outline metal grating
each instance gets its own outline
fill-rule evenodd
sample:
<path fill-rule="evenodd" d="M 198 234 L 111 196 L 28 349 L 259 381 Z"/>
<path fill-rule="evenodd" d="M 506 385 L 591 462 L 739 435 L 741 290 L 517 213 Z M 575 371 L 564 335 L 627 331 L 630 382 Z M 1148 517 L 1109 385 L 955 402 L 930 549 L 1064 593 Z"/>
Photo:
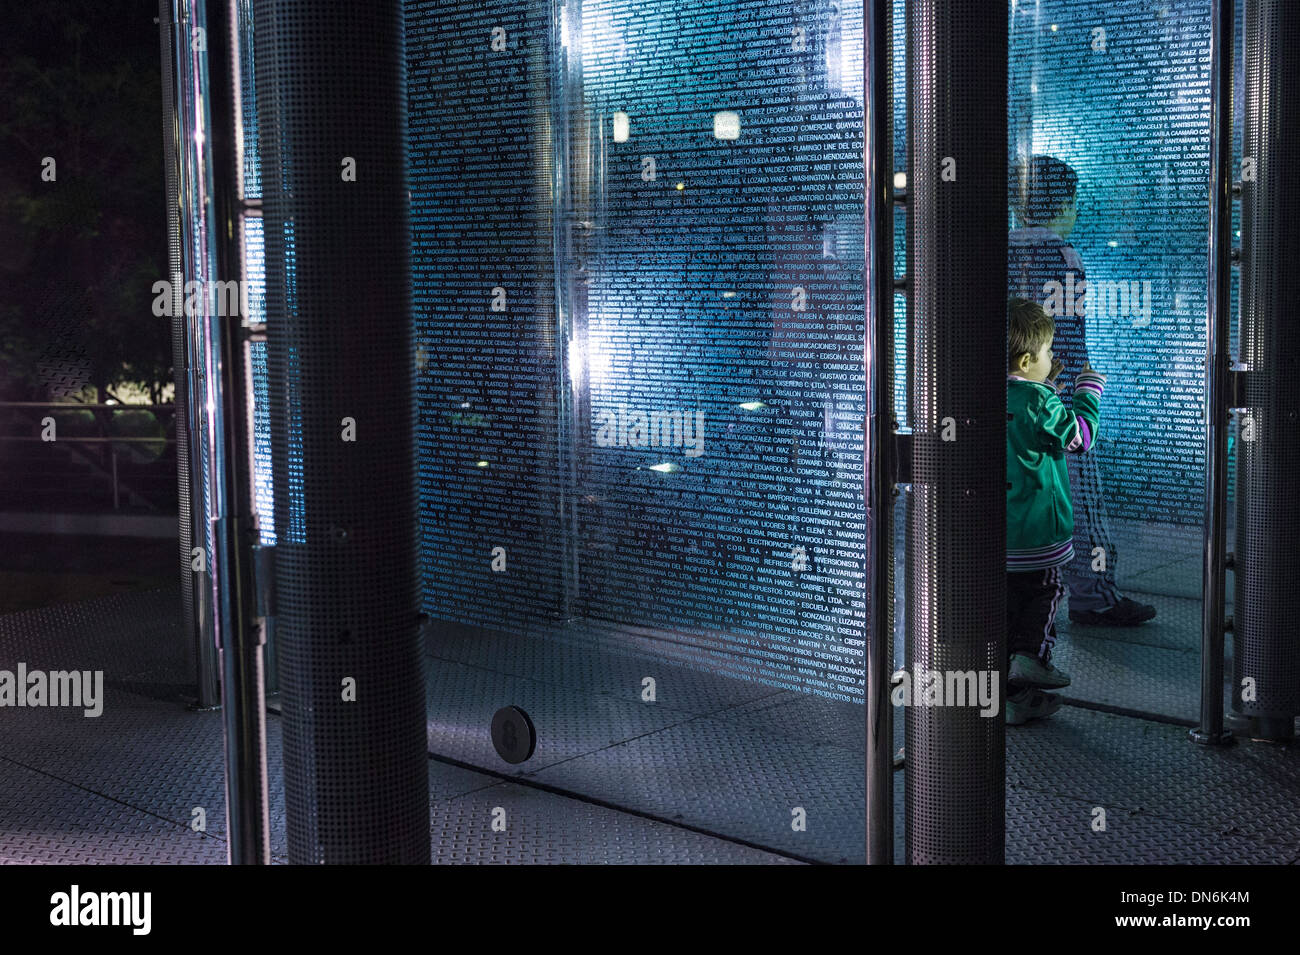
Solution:
<path fill-rule="evenodd" d="M 1065 707 L 1043 724 L 1007 729 L 1008 861 L 1171 864 L 1189 862 L 1293 862 L 1300 858 L 1300 765 L 1287 748 L 1263 745 L 1240 745 L 1221 750 L 1190 745 L 1183 728 Z M 1107 809 L 1108 832 L 1094 834 L 1090 829 L 1092 807 Z"/>
<path fill-rule="evenodd" d="M 226 860 L 225 841 L 190 831 L 188 827 L 104 797 L 56 777 L 33 770 L 0 755 L 0 864 L 47 864 L 70 865 L 101 864 L 223 864 Z"/>
<path fill-rule="evenodd" d="M 579 641 L 537 637 L 533 652 L 554 657 L 545 692 L 559 716 L 540 710 L 539 733 L 562 758 L 524 764 L 525 777 L 503 783 L 506 763 L 485 760 L 488 708 L 477 701 L 495 693 L 487 666 L 442 663 L 428 721 L 432 747 L 452 758 L 475 759 L 498 776 L 433 759 L 426 766 L 434 862 L 742 863 L 791 861 L 705 833 L 714 832 L 831 862 L 862 860 L 862 721 L 853 717 L 858 705 L 767 688 L 720 686 L 711 694 L 687 672 L 608 646 L 600 649 L 589 632 Z M 0 669 L 25 659 L 53 669 L 106 663 L 110 685 L 104 716 L 92 720 L 61 710 L 5 709 L 0 729 L 0 861 L 72 863 L 225 863 L 220 715 L 195 712 L 121 687 L 120 677 L 176 639 L 180 605 L 173 594 L 159 604 L 155 595 L 119 595 L 75 606 L 0 616 Z M 1013 729 L 1007 734 L 1006 861 L 1013 863 L 1284 863 L 1300 861 L 1300 766 L 1287 748 L 1246 744 L 1219 751 L 1190 746 L 1182 728 L 1067 707 L 1045 723 Z M 634 720 L 630 703 L 599 695 L 602 679 L 619 686 L 641 671 L 664 673 L 664 709 Z M 267 721 L 273 858 L 288 860 L 279 721 Z M 894 773 L 896 858 L 903 859 L 904 772 Z M 787 807 L 794 797 L 811 812 L 808 833 L 788 833 Z M 514 637 L 479 635 L 481 660 L 499 659 Z M 208 832 L 200 836 L 187 826 L 192 805 L 208 806 Z M 525 679 L 505 674 L 498 698 L 513 701 Z M 1094 834 L 1089 825 L 1095 805 L 1107 808 L 1108 832 Z M 508 813 L 505 833 L 490 830 L 490 811 L 500 805 Z M 710 695 L 730 702 L 712 713 L 703 707 Z M 534 782 L 562 792 L 530 789 Z"/>
<path fill-rule="evenodd" d="M 31 669 L 54 669 L 71 666 L 79 670 L 103 670 L 105 686 L 172 701 L 191 693 L 193 680 L 192 659 L 183 637 L 179 638 L 182 608 L 179 590 L 162 589 L 153 591 L 120 593 L 89 600 L 0 615 L 0 667 L 12 670 L 20 660 Z"/>

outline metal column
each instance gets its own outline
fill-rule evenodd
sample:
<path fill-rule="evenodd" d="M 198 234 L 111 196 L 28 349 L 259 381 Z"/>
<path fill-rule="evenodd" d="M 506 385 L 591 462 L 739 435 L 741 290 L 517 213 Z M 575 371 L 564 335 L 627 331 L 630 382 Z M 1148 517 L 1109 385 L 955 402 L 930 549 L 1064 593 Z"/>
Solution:
<path fill-rule="evenodd" d="M 893 400 L 893 262 L 894 220 L 891 54 L 892 3 L 888 0 L 868 0 L 866 9 L 864 170 L 865 182 L 865 370 L 867 401 L 864 441 L 868 606 L 866 670 L 866 855 L 869 864 L 890 864 L 893 860 L 893 712 L 890 699 L 893 658 L 894 538 L 893 515 L 896 468 L 893 452 L 894 417 Z"/>
<path fill-rule="evenodd" d="M 1300 219 L 1300 185 L 1290 167 L 1300 147 L 1300 112 L 1295 105 L 1300 86 L 1300 5 L 1291 0 L 1247 0 L 1245 7 L 1243 160 L 1255 168 L 1242 174 L 1241 302 L 1238 398 L 1234 403 L 1244 409 L 1239 442 L 1236 506 L 1233 709 L 1253 720 L 1251 735 L 1276 741 L 1294 738 L 1294 719 L 1300 711 L 1300 630 L 1296 625 L 1292 598 L 1300 589 L 1300 564 L 1293 549 L 1300 532 L 1300 393 L 1295 385 L 1300 366 L 1300 324 L 1293 310 L 1300 297 L 1300 273 L 1292 262 L 1295 225 Z"/>
<path fill-rule="evenodd" d="M 201 79 L 206 70 L 206 54 L 195 49 L 193 0 L 160 0 L 160 27 L 163 33 L 164 132 L 167 173 L 170 268 L 174 336 L 180 335 L 174 351 L 175 394 L 181 522 L 181 562 L 184 638 L 193 648 L 197 703 L 202 708 L 214 708 L 219 704 L 215 624 L 212 599 L 212 581 L 215 570 L 212 544 L 209 472 L 211 437 L 206 408 L 208 353 L 201 335 L 204 322 L 184 312 L 184 283 L 211 281 L 216 269 L 210 234 L 208 197 L 212 173 L 205 138 L 207 111 Z"/>
<path fill-rule="evenodd" d="M 268 388 L 275 503 L 275 611 L 284 735 L 284 769 L 290 862 L 298 863 L 429 863 L 430 855 L 426 715 L 419 625 L 409 208 L 407 177 L 405 52 L 402 1 L 253 0 L 255 62 L 266 252 Z"/>
<path fill-rule="evenodd" d="M 1005 699 L 1006 634 L 1006 518 L 1007 97 L 1008 5 L 980 0 L 916 0 L 907 7 L 907 90 L 909 122 L 909 272 L 914 351 L 908 389 L 912 436 L 912 486 L 906 536 L 907 670 L 925 680 L 930 672 L 993 674 Z M 914 700 L 905 713 L 907 855 L 911 863 L 972 864 L 1004 862 L 1005 729 L 1003 708 L 985 718 L 977 706 L 926 706 Z"/>
<path fill-rule="evenodd" d="M 159 0 L 159 22 L 163 104 L 164 162 L 168 251 L 168 279 L 171 283 L 171 293 L 174 397 L 173 401 L 176 442 L 178 493 L 178 518 L 183 642 L 187 670 L 194 673 L 198 684 L 199 647 L 202 639 L 195 608 L 195 576 L 192 570 L 194 538 L 192 521 L 197 518 L 202 528 L 203 510 L 195 511 L 191 497 L 189 399 L 186 319 L 183 310 L 184 268 L 182 250 L 182 217 L 180 208 L 182 143 L 179 104 L 181 92 L 174 60 L 174 26 L 170 0 Z"/>

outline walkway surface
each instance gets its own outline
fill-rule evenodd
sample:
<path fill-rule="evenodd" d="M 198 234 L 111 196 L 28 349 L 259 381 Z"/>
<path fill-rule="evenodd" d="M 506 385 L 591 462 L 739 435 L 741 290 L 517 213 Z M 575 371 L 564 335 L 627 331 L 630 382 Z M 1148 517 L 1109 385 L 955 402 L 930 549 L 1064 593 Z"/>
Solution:
<path fill-rule="evenodd" d="M 713 676 L 651 656 L 630 635 L 588 627 L 495 640 L 473 635 L 431 637 L 428 669 L 432 861 L 442 863 L 778 863 L 863 861 L 863 707 Z M 153 589 L 0 616 L 0 668 L 105 670 L 104 713 L 91 719 L 70 708 L 0 708 L 0 862 L 224 863 L 226 856 L 220 713 L 191 711 L 182 704 L 186 660 L 176 644 L 180 604 L 176 591 Z M 1155 704 L 1128 708 L 1158 711 L 1154 720 L 1106 712 L 1107 701 L 1080 697 L 1043 724 L 1007 729 L 1007 862 L 1013 863 L 1295 863 L 1300 860 L 1300 751 L 1242 740 L 1223 750 L 1189 745 L 1181 707 L 1164 706 L 1157 694 Z M 525 707 L 540 730 L 538 751 L 522 770 L 497 759 L 488 734 L 491 713 L 506 702 Z M 268 718 L 274 858 L 286 863 L 280 720 Z M 1162 685 L 1160 673 L 1131 672 L 1147 658 L 1124 648 L 1144 646 L 1097 637 L 1095 654 L 1128 673 L 1135 685 Z M 903 860 L 904 772 L 895 773 L 896 856 Z M 656 676 L 660 702 L 647 706 L 634 691 L 645 674 Z M 507 809 L 508 832 L 491 832 L 493 808 Z M 791 829 L 791 809 L 806 812 L 807 830 Z M 206 819 L 205 831 L 193 830 L 198 809 Z M 1099 809 L 1105 813 L 1105 830 L 1094 828 Z"/>

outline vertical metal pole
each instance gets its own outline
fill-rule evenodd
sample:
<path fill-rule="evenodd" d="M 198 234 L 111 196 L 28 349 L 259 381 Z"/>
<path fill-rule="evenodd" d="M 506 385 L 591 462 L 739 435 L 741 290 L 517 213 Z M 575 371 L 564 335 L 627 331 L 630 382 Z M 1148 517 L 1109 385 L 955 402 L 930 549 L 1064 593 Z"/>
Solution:
<path fill-rule="evenodd" d="M 253 577 L 253 547 L 259 542 L 252 503 L 247 368 L 242 315 L 217 315 L 211 340 L 219 364 L 211 369 L 215 378 L 213 500 L 214 539 L 219 558 L 215 597 L 221 608 L 218 633 L 220 649 L 225 746 L 229 860 L 233 864 L 270 864 L 262 652 L 263 620 L 258 616 Z M 242 215 L 243 171 L 236 0 L 215 0 L 205 9 L 208 68 L 209 139 L 212 159 L 211 216 L 214 229 L 218 281 L 243 283 Z"/>
<path fill-rule="evenodd" d="M 184 258 L 182 237 L 184 233 L 180 202 L 183 177 L 181 159 L 183 148 L 180 138 L 180 76 L 175 64 L 175 27 L 170 0 L 158 0 L 163 103 L 164 159 L 168 253 L 168 278 L 171 283 L 171 319 L 178 502 L 178 549 L 181 590 L 181 637 L 187 671 L 194 674 L 196 688 L 199 683 L 198 672 L 200 631 L 196 620 L 195 577 L 191 567 L 195 516 L 191 478 L 192 451 L 189 412 L 188 362 L 186 352 L 186 324 L 182 306 L 184 299 L 183 290 Z"/>
<path fill-rule="evenodd" d="M 890 99 L 890 31 L 892 8 L 890 0 L 869 0 L 865 20 L 865 84 L 864 175 L 865 197 L 865 305 L 864 378 L 867 394 L 864 442 L 868 605 L 866 671 L 866 850 L 868 863 L 885 865 L 893 863 L 893 715 L 891 707 L 892 629 L 893 492 L 895 465 L 892 459 L 893 279 L 892 109 Z"/>
<path fill-rule="evenodd" d="M 909 128 L 909 315 L 915 334 L 914 376 L 907 382 L 912 423 L 912 503 L 907 522 L 907 661 L 913 688 L 973 671 L 981 685 L 1004 691 L 1006 661 L 1006 515 L 1007 96 L 1008 4 L 976 0 L 916 0 L 908 5 L 907 93 Z M 906 843 L 912 864 L 1002 864 L 1005 844 L 1005 726 L 1000 694 L 996 712 L 987 715 L 976 705 L 926 706 L 916 691 L 906 711 Z"/>
<path fill-rule="evenodd" d="M 1292 549 L 1300 531 L 1300 445 L 1295 440 L 1300 408 L 1295 380 L 1300 358 L 1300 328 L 1292 309 L 1300 294 L 1300 272 L 1293 268 L 1291 246 L 1295 223 L 1300 217 L 1300 190 L 1289 166 L 1300 149 L 1300 125 L 1296 121 L 1296 95 L 1300 87 L 1300 5 L 1290 0 L 1245 0 L 1243 22 L 1243 159 L 1250 159 L 1253 174 L 1242 174 L 1239 347 L 1234 405 L 1247 409 L 1238 451 L 1233 629 L 1233 713 L 1249 718 L 1251 738 L 1281 742 L 1295 739 L 1295 718 L 1300 712 L 1300 633 L 1295 625 L 1293 599 L 1300 588 L 1300 568 Z"/>
<path fill-rule="evenodd" d="M 1231 228 L 1232 178 L 1231 166 L 1232 126 L 1234 0 L 1212 0 L 1211 49 L 1211 152 L 1208 269 L 1206 382 L 1206 464 L 1201 682 L 1200 726 L 1188 732 L 1193 743 L 1220 744 L 1232 741 L 1232 734 L 1224 730 L 1223 694 L 1225 622 L 1226 528 L 1228 402 L 1227 397 L 1228 353 L 1230 334 Z"/>
<path fill-rule="evenodd" d="M 211 443 L 208 409 L 208 356 L 203 337 L 204 316 L 185 314 L 182 286 L 188 281 L 204 282 L 212 278 L 214 269 L 209 238 L 209 212 L 208 195 L 210 172 L 205 140 L 206 112 L 201 92 L 207 56 L 197 51 L 195 0 L 169 0 L 177 119 L 179 261 L 172 274 L 174 301 L 180 315 L 178 326 L 185 340 L 181 348 L 183 369 L 176 372 L 185 386 L 187 424 L 191 544 L 202 552 L 201 570 L 192 570 L 192 554 L 185 555 L 192 581 L 198 706 L 214 709 L 219 703 L 216 639 L 216 610 L 212 594 L 212 580 L 217 568 L 211 537 L 210 477 Z"/>

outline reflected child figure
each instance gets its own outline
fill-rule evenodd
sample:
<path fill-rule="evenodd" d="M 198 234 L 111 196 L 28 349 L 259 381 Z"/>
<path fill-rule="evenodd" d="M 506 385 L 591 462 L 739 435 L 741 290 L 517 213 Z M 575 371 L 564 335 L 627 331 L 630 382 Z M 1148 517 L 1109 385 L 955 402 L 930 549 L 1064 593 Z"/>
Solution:
<path fill-rule="evenodd" d="M 1008 266 L 1009 296 L 1038 302 L 1056 319 L 1055 354 L 1061 359 L 1068 380 L 1089 363 L 1085 319 L 1089 294 L 1081 256 L 1067 240 L 1076 225 L 1078 176 L 1070 165 L 1050 155 L 1034 155 L 1026 162 L 1012 166 L 1009 187 L 1011 202 L 1019 227 L 1008 234 Z M 1069 593 L 1069 619 L 1076 623 L 1101 626 L 1134 626 L 1156 617 L 1156 608 L 1121 595 L 1116 584 L 1117 559 L 1116 544 L 1108 528 L 1106 501 L 1098 452 L 1070 456 L 1068 462 L 1076 522 L 1075 550 L 1063 573 Z M 1068 399 L 1068 386 L 1061 391 Z"/>
<path fill-rule="evenodd" d="M 1044 690 L 1069 686 L 1070 678 L 1050 661 L 1057 637 L 1054 618 L 1065 589 L 1062 570 L 1074 556 L 1074 526 L 1067 455 L 1084 453 L 1094 445 L 1098 431 L 1100 400 L 1107 377 L 1085 363 L 1075 378 L 1071 408 L 1061 400 L 1055 380 L 1064 365 L 1052 355 L 1055 321 L 1041 306 L 1023 299 L 1011 299 L 1008 310 L 1009 345 L 1007 447 L 1007 552 L 1008 664 L 1006 722 L 1012 726 L 1049 715 L 1061 706 L 1060 696 Z"/>

